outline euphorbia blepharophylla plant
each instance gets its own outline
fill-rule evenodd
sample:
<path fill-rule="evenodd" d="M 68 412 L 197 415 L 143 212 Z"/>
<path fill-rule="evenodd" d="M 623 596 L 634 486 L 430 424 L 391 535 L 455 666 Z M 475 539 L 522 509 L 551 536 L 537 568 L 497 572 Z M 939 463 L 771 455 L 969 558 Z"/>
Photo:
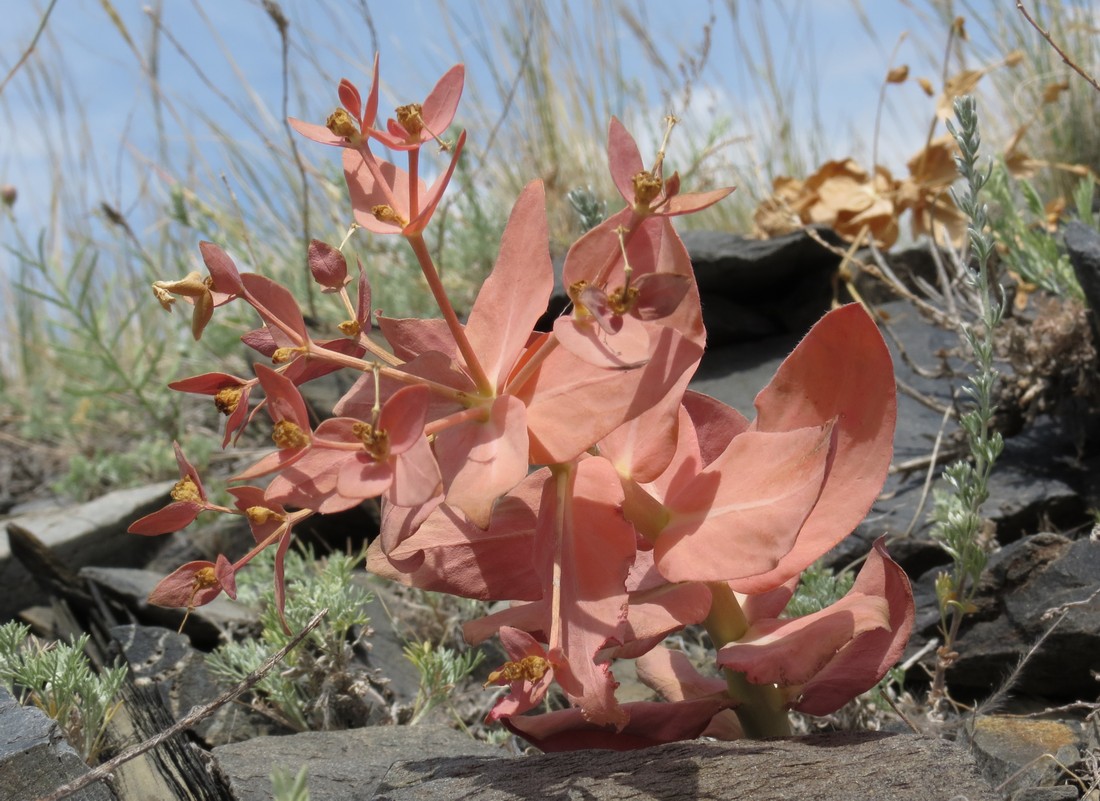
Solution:
<path fill-rule="evenodd" d="M 267 487 L 236 486 L 236 510 L 215 506 L 182 452 L 173 503 L 130 527 L 139 534 L 179 530 L 204 510 L 243 514 L 257 543 L 241 560 L 188 563 L 163 580 L 150 596 L 154 603 L 191 608 L 234 591 L 234 575 L 262 548 L 277 547 L 276 598 L 282 599 L 281 561 L 298 520 L 382 497 L 382 530 L 369 549 L 368 568 L 403 584 L 475 599 L 512 601 L 508 608 L 465 624 L 471 644 L 498 635 L 510 659 L 493 671 L 489 682 L 510 687 L 488 715 L 545 750 L 585 747 L 630 748 L 705 735 L 757 737 L 789 733 L 787 709 L 825 715 L 875 684 L 900 655 L 912 627 L 913 605 L 908 579 L 877 542 L 846 597 L 827 609 L 799 618 L 782 617 L 802 571 L 856 527 L 881 489 L 891 456 L 896 404 L 891 359 L 872 319 L 855 304 L 830 312 L 811 330 L 756 399 L 756 420 L 686 388 L 704 350 L 705 334 L 692 266 L 671 218 L 709 207 L 733 190 L 681 193 L 679 175 L 663 176 L 664 144 L 647 170 L 633 137 L 613 118 L 607 135 L 611 175 L 627 206 L 577 240 L 566 256 L 563 276 L 573 306 L 547 332 L 534 330 L 554 287 L 542 185 L 534 181 L 521 192 L 507 223 L 493 269 L 463 324 L 445 294 L 424 236 L 466 140 L 442 141 L 456 113 L 464 79 L 462 66 L 448 71 L 422 103 L 407 104 L 377 128 L 378 59 L 366 98 L 346 79 L 339 85 L 340 106 L 323 125 L 290 121 L 305 137 L 340 148 L 356 224 L 376 234 L 401 235 L 412 247 L 442 314 L 442 319 L 399 319 L 371 313 L 370 287 L 361 267 L 355 285 L 339 249 L 313 242 L 308 261 L 321 288 L 341 299 L 348 317 L 333 340 L 314 339 L 291 292 L 264 276 L 239 272 L 229 256 L 210 242 L 199 248 L 210 275 L 157 284 L 158 297 L 168 305 L 179 295 L 193 303 L 196 338 L 216 306 L 236 300 L 253 306 L 263 325 L 242 338 L 266 359 L 249 379 L 213 372 L 173 383 L 176 389 L 210 395 L 227 418 L 226 444 L 263 408 L 274 423 L 275 450 L 235 477 L 243 482 L 272 475 Z M 312 429 L 298 385 L 342 367 L 362 374 L 325 422 Z M 686 626 L 703 623 L 717 649 L 715 674 L 706 677 L 662 641 Z M 665 701 L 619 703 L 614 662 L 634 658 L 638 673 Z M 421 178 L 421 155 L 439 147 L 449 156 L 430 187 Z M 572 707 L 533 715 L 554 682 Z M 378 145 L 406 158 L 404 169 L 378 155 Z M 250 410 L 248 400 L 258 385 L 265 397 Z M 376 324 L 389 349 L 367 337 Z"/>

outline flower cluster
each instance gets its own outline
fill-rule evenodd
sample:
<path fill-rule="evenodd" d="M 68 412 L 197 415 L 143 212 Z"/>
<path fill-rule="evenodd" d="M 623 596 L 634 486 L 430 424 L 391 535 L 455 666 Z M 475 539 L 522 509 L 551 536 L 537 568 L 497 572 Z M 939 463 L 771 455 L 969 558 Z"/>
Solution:
<path fill-rule="evenodd" d="M 264 409 L 272 421 L 275 450 L 237 475 L 242 482 L 271 475 L 266 487 L 238 486 L 236 510 L 210 505 L 195 471 L 179 453 L 181 477 L 170 506 L 132 525 L 137 534 L 176 531 L 205 509 L 246 515 L 257 546 L 235 564 L 224 558 L 182 566 L 152 593 L 156 603 L 193 607 L 234 589 L 234 573 L 264 547 L 286 553 L 293 525 L 308 515 L 345 510 L 368 498 L 382 498 L 382 529 L 369 550 L 368 569 L 407 585 L 511 605 L 464 626 L 471 644 L 498 635 L 510 658 L 489 679 L 509 688 L 488 715 L 546 750 L 592 746 L 628 748 L 709 734 L 763 736 L 787 732 L 787 709 L 826 714 L 875 684 L 900 655 L 912 626 L 913 600 L 905 575 L 877 543 L 848 594 L 832 607 L 798 619 L 782 616 L 802 571 L 854 529 L 880 490 L 891 458 L 895 405 L 892 363 L 874 323 L 858 305 L 835 309 L 813 328 L 758 397 L 752 422 L 720 402 L 686 389 L 704 351 L 705 333 L 691 260 L 670 219 L 705 208 L 733 191 L 681 192 L 679 175 L 663 173 L 664 143 L 648 170 L 627 128 L 612 119 L 608 140 L 610 171 L 625 207 L 576 241 L 564 260 L 564 283 L 573 305 L 546 331 L 535 330 L 554 288 L 543 187 L 535 181 L 523 189 L 508 219 L 494 266 L 463 323 L 448 301 L 423 235 L 451 177 L 466 135 L 445 142 L 463 87 L 463 68 L 449 70 L 423 102 L 405 105 L 377 128 L 378 59 L 366 101 L 350 81 L 339 84 L 340 106 L 322 126 L 292 119 L 296 131 L 341 150 L 356 223 L 374 234 L 402 236 L 415 254 L 443 316 L 437 319 L 399 319 L 371 313 L 369 284 L 361 268 L 353 301 L 347 264 L 338 249 L 314 241 L 308 263 L 323 291 L 339 297 L 348 316 L 335 340 L 315 340 L 290 292 L 264 276 L 239 272 L 227 254 L 208 242 L 200 248 L 210 276 L 156 284 L 158 299 L 169 305 L 177 295 L 194 304 L 195 337 L 223 302 L 247 303 L 263 324 L 242 339 L 264 359 L 250 379 L 214 372 L 173 383 L 178 390 L 210 395 L 227 418 L 225 445 Z M 299 385 L 341 367 L 361 374 L 328 419 L 312 427 Z M 704 623 L 717 649 L 715 676 L 704 676 L 664 643 L 669 634 Z M 664 702 L 624 703 L 616 699 L 615 662 L 630 659 Z M 421 152 L 430 143 L 451 154 L 430 188 L 419 176 Z M 553 683 L 570 699 L 571 709 L 532 716 Z M 379 156 L 381 148 L 406 157 L 404 169 Z M 376 325 L 388 348 L 368 336 Z"/>

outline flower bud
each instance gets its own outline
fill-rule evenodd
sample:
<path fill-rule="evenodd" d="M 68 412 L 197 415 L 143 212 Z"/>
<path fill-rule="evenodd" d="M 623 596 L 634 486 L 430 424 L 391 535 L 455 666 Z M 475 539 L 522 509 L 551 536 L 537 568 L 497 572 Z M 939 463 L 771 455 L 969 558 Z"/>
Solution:
<path fill-rule="evenodd" d="M 13 207 L 18 195 L 16 187 L 10 184 L 0 185 L 0 204 L 8 208 Z"/>

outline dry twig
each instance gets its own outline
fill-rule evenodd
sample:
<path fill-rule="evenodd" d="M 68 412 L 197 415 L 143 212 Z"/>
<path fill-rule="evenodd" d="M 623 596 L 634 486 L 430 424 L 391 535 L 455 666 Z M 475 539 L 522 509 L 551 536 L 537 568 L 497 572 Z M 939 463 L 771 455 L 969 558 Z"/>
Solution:
<path fill-rule="evenodd" d="M 1021 0 L 1017 0 L 1016 5 L 1017 8 L 1031 26 L 1035 28 L 1039 33 L 1051 46 L 1059 55 L 1065 63 L 1082 77 L 1098 91 L 1100 91 L 1100 83 L 1092 76 L 1072 60 L 1058 45 L 1050 35 L 1048 31 L 1039 26 L 1038 24 L 1029 13 Z"/>

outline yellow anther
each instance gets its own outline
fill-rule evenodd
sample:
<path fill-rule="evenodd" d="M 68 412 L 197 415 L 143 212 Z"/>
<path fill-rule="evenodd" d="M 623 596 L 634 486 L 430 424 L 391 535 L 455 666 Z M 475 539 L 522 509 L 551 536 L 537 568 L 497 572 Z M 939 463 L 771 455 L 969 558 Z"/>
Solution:
<path fill-rule="evenodd" d="M 622 315 L 627 314 L 633 309 L 640 291 L 635 287 L 623 287 L 615 290 L 608 295 L 608 305 L 612 312 L 617 315 Z"/>
<path fill-rule="evenodd" d="M 310 441 L 309 435 L 299 426 L 291 420 L 284 419 L 277 422 L 274 427 L 272 438 L 278 448 L 284 450 L 291 450 L 306 447 Z"/>
<path fill-rule="evenodd" d="M 365 449 L 375 461 L 385 461 L 389 456 L 389 445 L 388 434 L 386 430 L 374 428 L 370 423 L 358 422 L 352 426 L 352 432 L 362 443 Z"/>
<path fill-rule="evenodd" d="M 399 123 L 410 135 L 415 136 L 419 135 L 424 128 L 422 115 L 422 108 L 420 104 L 416 103 L 399 106 L 396 110 L 396 116 Z"/>
<path fill-rule="evenodd" d="M 653 200 L 659 196 L 662 188 L 662 181 L 651 172 L 643 170 L 632 177 L 632 181 L 634 188 L 636 206 L 649 207 Z"/>
<path fill-rule="evenodd" d="M 231 415 L 237 408 L 243 392 L 242 386 L 229 386 L 218 390 L 214 397 L 214 403 L 219 412 L 225 415 Z"/>
<path fill-rule="evenodd" d="M 357 320 L 348 320 L 338 324 L 338 329 L 345 335 L 349 337 L 355 337 L 359 335 L 361 331 L 361 328 Z"/>
<path fill-rule="evenodd" d="M 193 581 L 193 587 L 196 592 L 200 590 L 219 585 L 214 568 L 207 566 L 196 571 Z"/>
<path fill-rule="evenodd" d="M 361 137 L 361 133 L 356 122 L 345 109 L 339 108 L 330 114 L 326 121 L 326 126 L 333 134 L 346 138 L 350 143 L 357 144 Z"/>
<path fill-rule="evenodd" d="M 282 364 L 290 361 L 293 357 L 296 350 L 295 348 L 287 347 L 279 347 L 272 355 L 272 364 Z"/>
<path fill-rule="evenodd" d="M 487 677 L 486 686 L 497 682 L 502 679 L 508 682 L 518 681 L 522 680 L 534 683 L 540 680 L 552 667 L 551 663 L 543 657 L 536 655 L 530 655 L 518 661 L 511 661 L 506 663 Z"/>
<path fill-rule="evenodd" d="M 372 207 L 371 212 L 374 217 L 380 221 L 395 224 L 402 228 L 408 225 L 408 221 L 399 215 L 391 206 L 385 204 L 381 204 Z"/>
<path fill-rule="evenodd" d="M 202 503 L 203 501 L 198 487 L 194 480 L 189 476 L 183 476 L 174 486 L 170 493 L 170 497 L 177 502 L 189 502 Z"/>
<path fill-rule="evenodd" d="M 245 514 L 250 523 L 257 525 L 262 525 L 272 520 L 276 522 L 282 522 L 286 517 L 266 507 L 256 505 L 245 509 Z"/>

